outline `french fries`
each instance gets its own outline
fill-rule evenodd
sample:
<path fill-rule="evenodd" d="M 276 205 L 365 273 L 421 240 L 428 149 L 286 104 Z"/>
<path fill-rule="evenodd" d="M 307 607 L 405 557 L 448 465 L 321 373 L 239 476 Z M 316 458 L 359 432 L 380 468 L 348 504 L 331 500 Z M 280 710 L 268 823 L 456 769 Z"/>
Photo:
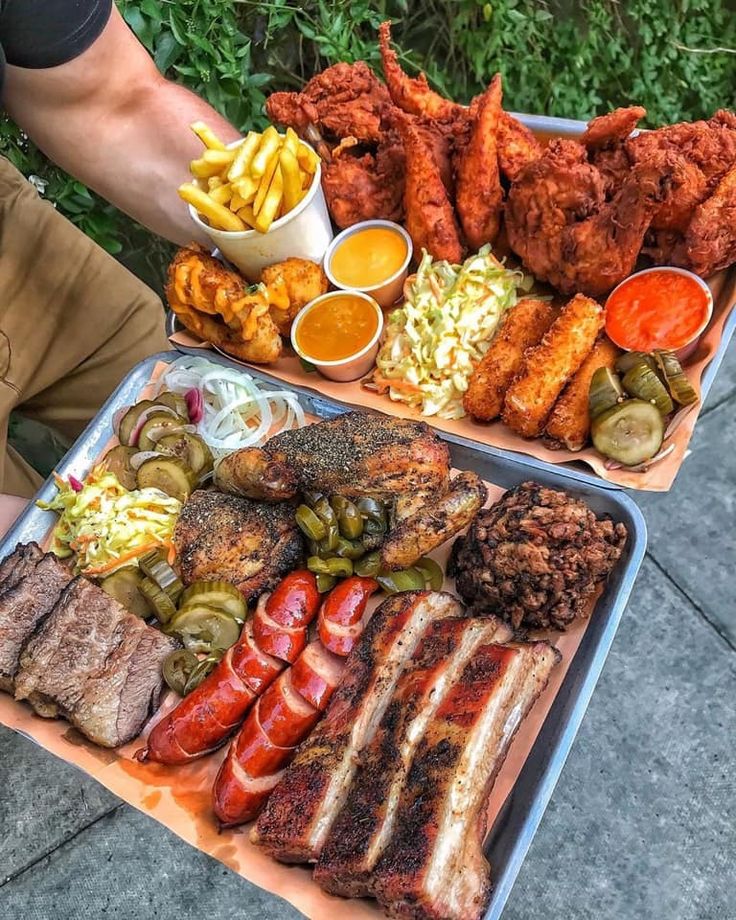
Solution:
<path fill-rule="evenodd" d="M 190 128 L 205 146 L 201 156 L 190 163 L 190 170 L 193 180 L 179 187 L 179 196 L 195 208 L 200 216 L 217 230 L 240 231 L 253 228 L 262 233 L 268 232 L 272 223 L 296 207 L 312 186 L 319 161 L 317 154 L 299 139 L 298 135 L 289 127 L 283 136 L 271 125 L 262 134 L 251 130 L 237 146 L 228 148 L 204 122 L 194 122 Z"/>

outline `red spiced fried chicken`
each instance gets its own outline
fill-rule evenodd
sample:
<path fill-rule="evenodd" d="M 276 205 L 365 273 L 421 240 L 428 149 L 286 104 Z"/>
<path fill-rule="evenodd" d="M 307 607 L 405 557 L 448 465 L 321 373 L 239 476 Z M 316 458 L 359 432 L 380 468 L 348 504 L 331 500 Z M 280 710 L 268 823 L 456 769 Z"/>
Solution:
<path fill-rule="evenodd" d="M 526 482 L 504 494 L 492 507 L 479 513 L 465 537 L 459 538 L 454 545 L 451 566 L 458 592 L 476 615 L 494 614 L 511 623 L 514 628 L 552 628 L 564 630 L 578 617 L 585 615 L 586 605 L 601 582 L 605 581 L 623 552 L 627 534 L 625 526 L 605 518 L 598 518 L 586 504 L 564 492 L 552 490 L 533 482 Z"/>

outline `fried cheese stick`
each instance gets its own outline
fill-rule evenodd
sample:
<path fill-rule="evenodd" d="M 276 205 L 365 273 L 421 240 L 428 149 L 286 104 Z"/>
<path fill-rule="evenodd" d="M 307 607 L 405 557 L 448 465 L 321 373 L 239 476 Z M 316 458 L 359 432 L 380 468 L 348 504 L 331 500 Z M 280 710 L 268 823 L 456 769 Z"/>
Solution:
<path fill-rule="evenodd" d="M 579 293 L 564 308 L 542 339 L 541 343 L 527 353 L 524 371 L 507 389 L 502 414 L 503 421 L 514 431 L 524 437 L 535 437 L 540 434 L 559 394 L 589 354 L 604 323 L 604 309 L 599 303 Z"/>
<path fill-rule="evenodd" d="M 579 451 L 586 445 L 590 431 L 590 419 L 588 400 L 591 379 L 598 368 L 607 367 L 612 370 L 621 351 L 603 334 L 596 342 L 592 350 L 555 404 L 547 423 L 546 432 L 549 437 L 559 442 L 571 451 Z"/>
<path fill-rule="evenodd" d="M 538 344 L 551 325 L 555 314 L 550 303 L 530 298 L 522 300 L 508 312 L 500 329 L 493 339 L 489 348 L 472 373 L 463 401 L 465 412 L 480 421 L 489 421 L 498 417 L 502 410 L 505 393 L 513 380 L 524 368 L 524 354 L 527 349 Z"/>

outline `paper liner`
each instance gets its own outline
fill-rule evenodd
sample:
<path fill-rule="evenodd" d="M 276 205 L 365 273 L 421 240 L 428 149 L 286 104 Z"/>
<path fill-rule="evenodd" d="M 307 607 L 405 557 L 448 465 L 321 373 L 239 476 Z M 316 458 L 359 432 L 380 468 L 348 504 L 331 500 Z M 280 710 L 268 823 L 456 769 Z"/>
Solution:
<path fill-rule="evenodd" d="M 605 469 L 605 459 L 592 446 L 576 453 L 566 449 L 550 450 L 541 439 L 526 440 L 510 431 L 502 422 L 480 423 L 468 417 L 457 420 L 447 420 L 432 416 L 421 416 L 419 411 L 384 396 L 365 390 L 359 382 L 337 383 L 303 369 L 299 360 L 292 352 L 268 366 L 251 365 L 256 369 L 288 383 L 304 387 L 354 407 L 366 408 L 405 418 L 421 418 L 436 429 L 500 449 L 528 455 L 552 464 L 583 462 L 604 480 L 619 486 L 648 491 L 666 491 L 670 489 L 684 459 L 702 404 L 698 403 L 682 422 L 667 443 L 676 447 L 668 457 L 644 472 Z M 715 275 L 709 282 L 714 298 L 713 317 L 695 352 L 686 362 L 686 374 L 698 392 L 704 371 L 716 353 L 722 338 L 724 325 L 736 303 L 736 269 Z M 170 337 L 172 344 L 190 347 L 212 347 L 186 332 L 177 332 Z M 228 356 L 232 360 L 247 368 L 248 364 Z"/>
<path fill-rule="evenodd" d="M 219 832 L 211 809 L 211 788 L 226 748 L 186 766 L 171 767 L 153 763 L 142 764 L 133 759 L 152 725 L 176 704 L 179 697 L 168 691 L 162 706 L 138 739 L 116 750 L 103 749 L 86 740 L 65 721 L 41 719 L 24 703 L 16 702 L 8 694 L 0 694 L 0 723 L 25 735 L 50 752 L 87 773 L 120 798 L 158 821 L 193 846 L 215 858 L 247 880 L 288 901 L 307 916 L 316 920 L 347 920 L 383 916 L 376 903 L 368 900 L 345 900 L 327 895 L 314 883 L 308 867 L 282 865 L 251 844 L 248 837 L 250 826 Z M 566 633 L 547 632 L 535 634 L 535 638 L 546 638 L 559 648 L 562 658 L 547 686 L 518 730 L 491 793 L 487 807 L 488 829 L 492 828 L 529 754 L 582 639 L 589 619 L 578 619 Z M 489 504 L 494 502 L 504 493 L 502 487 L 489 483 Z M 447 545 L 432 555 L 444 566 L 451 547 Z M 166 368 L 162 362 L 154 370 L 154 379 Z M 595 599 L 588 605 L 588 614 L 594 613 Z M 453 591 L 454 583 L 448 579 L 444 588 Z"/>

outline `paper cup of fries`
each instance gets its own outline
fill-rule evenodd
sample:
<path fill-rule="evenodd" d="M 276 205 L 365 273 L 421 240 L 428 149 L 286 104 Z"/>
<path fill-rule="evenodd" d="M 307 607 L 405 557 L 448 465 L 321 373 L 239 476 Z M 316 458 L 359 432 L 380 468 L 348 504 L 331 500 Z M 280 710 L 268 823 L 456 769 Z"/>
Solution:
<path fill-rule="evenodd" d="M 261 134 L 251 132 L 243 139 L 224 146 L 204 125 L 196 124 L 191 127 L 206 144 L 202 157 L 191 164 L 193 182 L 182 185 L 178 193 L 188 203 L 192 219 L 209 237 L 222 254 L 250 280 L 257 281 L 265 267 L 291 257 L 308 259 L 320 263 L 334 235 L 321 184 L 321 163 L 318 154 L 290 129 L 282 136 L 271 126 Z"/>

